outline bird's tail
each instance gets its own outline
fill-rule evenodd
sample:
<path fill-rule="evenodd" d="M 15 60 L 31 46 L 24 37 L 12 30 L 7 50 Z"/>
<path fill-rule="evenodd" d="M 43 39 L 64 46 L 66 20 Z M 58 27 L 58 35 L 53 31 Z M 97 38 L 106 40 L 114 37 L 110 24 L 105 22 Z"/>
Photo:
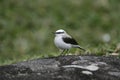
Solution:
<path fill-rule="evenodd" d="M 79 46 L 78 48 L 84 51 L 85 51 L 87 50 Z"/>
<path fill-rule="evenodd" d="M 81 49 L 81 50 L 85 51 L 87 50 L 78 45 L 72 45 L 72 47 Z"/>

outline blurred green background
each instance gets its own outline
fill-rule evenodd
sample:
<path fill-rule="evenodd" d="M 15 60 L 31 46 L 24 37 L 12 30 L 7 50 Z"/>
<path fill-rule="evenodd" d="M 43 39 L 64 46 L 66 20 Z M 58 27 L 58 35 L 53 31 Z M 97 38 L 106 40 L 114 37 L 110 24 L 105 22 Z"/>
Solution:
<path fill-rule="evenodd" d="M 54 38 L 54 34 L 51 33 L 55 31 L 58 29 L 63 29 L 65 30 L 75 38 L 81 46 L 87 49 L 89 53 L 101 54 L 105 54 L 110 51 L 115 51 L 113 50 L 117 47 L 116 46 L 120 41 L 120 0 L 0 0 L 0 65 L 8 64 L 20 61 L 37 58 L 40 57 L 47 57 L 51 56 L 58 55 L 59 50 L 55 47 L 53 42 Z M 72 49 L 71 52 L 77 51 L 76 50 L 76 49 Z"/>

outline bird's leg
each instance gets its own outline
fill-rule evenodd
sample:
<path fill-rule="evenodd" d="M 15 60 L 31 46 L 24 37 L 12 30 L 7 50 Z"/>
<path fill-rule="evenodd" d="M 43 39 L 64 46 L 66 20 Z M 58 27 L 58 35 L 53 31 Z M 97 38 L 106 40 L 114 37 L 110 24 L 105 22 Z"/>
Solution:
<path fill-rule="evenodd" d="M 63 55 L 66 50 L 64 49 L 60 55 Z"/>
<path fill-rule="evenodd" d="M 67 49 L 66 49 L 66 50 L 67 55 L 69 50 Z"/>
<path fill-rule="evenodd" d="M 68 51 L 70 50 L 66 49 L 65 48 L 64 55 L 67 53 L 68 55 Z"/>

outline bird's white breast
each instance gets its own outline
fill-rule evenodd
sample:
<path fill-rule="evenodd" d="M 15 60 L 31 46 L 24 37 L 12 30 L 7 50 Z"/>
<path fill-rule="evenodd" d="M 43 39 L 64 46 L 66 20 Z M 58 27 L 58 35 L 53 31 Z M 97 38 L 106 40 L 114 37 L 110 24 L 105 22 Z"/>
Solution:
<path fill-rule="evenodd" d="M 59 48 L 62 49 L 69 49 L 73 46 L 70 44 L 65 43 L 62 39 L 62 36 L 56 36 L 54 40 L 55 45 Z"/>

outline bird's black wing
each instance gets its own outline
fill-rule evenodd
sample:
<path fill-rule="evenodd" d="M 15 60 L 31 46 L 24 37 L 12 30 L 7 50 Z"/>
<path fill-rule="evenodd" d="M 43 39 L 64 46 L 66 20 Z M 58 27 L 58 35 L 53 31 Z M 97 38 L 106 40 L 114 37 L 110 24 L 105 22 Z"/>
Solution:
<path fill-rule="evenodd" d="M 78 45 L 78 44 L 74 38 L 66 37 L 64 37 L 62 38 L 64 42 L 69 44 Z"/>

